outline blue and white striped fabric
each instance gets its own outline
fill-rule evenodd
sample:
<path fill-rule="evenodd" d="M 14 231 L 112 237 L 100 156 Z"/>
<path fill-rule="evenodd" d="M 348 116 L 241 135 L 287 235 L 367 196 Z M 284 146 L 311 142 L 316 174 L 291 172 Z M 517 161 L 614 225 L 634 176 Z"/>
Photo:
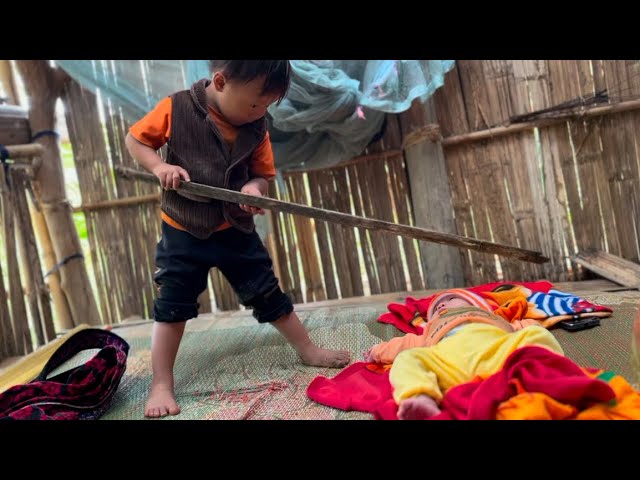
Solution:
<path fill-rule="evenodd" d="M 530 303 L 534 303 L 537 309 L 545 313 L 549 316 L 572 314 L 577 311 L 573 308 L 576 303 L 583 301 L 582 298 L 574 295 L 553 289 L 550 289 L 548 293 L 534 292 L 527 299 Z M 584 312 L 592 309 L 580 310 Z"/>

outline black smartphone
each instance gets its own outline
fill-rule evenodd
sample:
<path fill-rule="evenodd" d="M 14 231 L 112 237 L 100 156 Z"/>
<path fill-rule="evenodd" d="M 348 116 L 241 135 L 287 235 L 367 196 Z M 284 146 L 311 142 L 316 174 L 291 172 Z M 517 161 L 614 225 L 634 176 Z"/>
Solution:
<path fill-rule="evenodd" d="M 600 324 L 600 317 L 580 317 L 574 319 L 566 320 L 558 322 L 559 326 L 564 329 L 568 331 L 577 331 L 586 329 L 601 325 Z"/>

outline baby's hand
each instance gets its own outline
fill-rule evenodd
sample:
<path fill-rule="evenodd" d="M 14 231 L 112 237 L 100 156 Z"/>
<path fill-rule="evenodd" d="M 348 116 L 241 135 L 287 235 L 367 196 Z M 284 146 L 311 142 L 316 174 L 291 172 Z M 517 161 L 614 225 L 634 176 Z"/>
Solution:
<path fill-rule="evenodd" d="M 366 362 L 373 362 L 373 360 L 371 354 L 373 347 L 372 347 L 363 353 L 363 357 Z"/>
<path fill-rule="evenodd" d="M 257 196 L 262 196 L 262 192 L 254 185 L 248 183 L 243 186 L 240 193 Z M 242 204 L 240 204 L 240 208 L 248 213 L 264 215 L 265 211 L 261 208 Z"/>

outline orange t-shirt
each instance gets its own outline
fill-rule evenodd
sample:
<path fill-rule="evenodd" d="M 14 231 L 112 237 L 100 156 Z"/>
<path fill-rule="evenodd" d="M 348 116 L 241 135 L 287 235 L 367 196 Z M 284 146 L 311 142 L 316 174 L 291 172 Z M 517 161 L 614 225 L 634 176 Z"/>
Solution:
<path fill-rule="evenodd" d="M 171 117 L 172 101 L 171 97 L 166 97 L 159 102 L 154 109 L 129 128 L 129 132 L 136 140 L 156 150 L 160 148 L 169 140 L 171 129 Z M 268 131 L 264 139 L 253 152 L 250 162 L 250 172 L 252 176 L 270 179 L 276 175 L 273 154 Z M 208 108 L 209 114 L 231 150 L 239 134 L 239 129 L 229 123 L 217 112 L 210 105 Z M 187 230 L 171 218 L 163 211 L 161 215 L 163 220 L 174 228 L 185 231 Z M 219 231 L 231 227 L 230 222 L 225 222 L 214 231 Z"/>

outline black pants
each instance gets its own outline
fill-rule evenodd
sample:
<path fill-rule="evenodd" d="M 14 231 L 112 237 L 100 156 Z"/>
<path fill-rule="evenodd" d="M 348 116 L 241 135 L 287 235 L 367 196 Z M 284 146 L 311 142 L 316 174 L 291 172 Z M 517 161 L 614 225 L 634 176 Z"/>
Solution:
<path fill-rule="evenodd" d="M 293 311 L 293 306 L 288 296 L 280 289 L 272 268 L 272 262 L 258 234 L 254 231 L 248 234 L 232 227 L 213 234 L 205 240 L 199 239 L 187 232 L 176 229 L 162 221 L 162 237 L 157 246 L 156 259 L 157 270 L 154 276 L 154 280 L 158 288 L 158 294 L 154 306 L 154 316 L 156 321 L 169 322 L 181 322 L 198 316 L 197 296 L 206 289 L 209 269 L 216 266 L 233 287 L 243 305 L 253 308 L 253 315 L 260 323 L 271 322 Z"/>

